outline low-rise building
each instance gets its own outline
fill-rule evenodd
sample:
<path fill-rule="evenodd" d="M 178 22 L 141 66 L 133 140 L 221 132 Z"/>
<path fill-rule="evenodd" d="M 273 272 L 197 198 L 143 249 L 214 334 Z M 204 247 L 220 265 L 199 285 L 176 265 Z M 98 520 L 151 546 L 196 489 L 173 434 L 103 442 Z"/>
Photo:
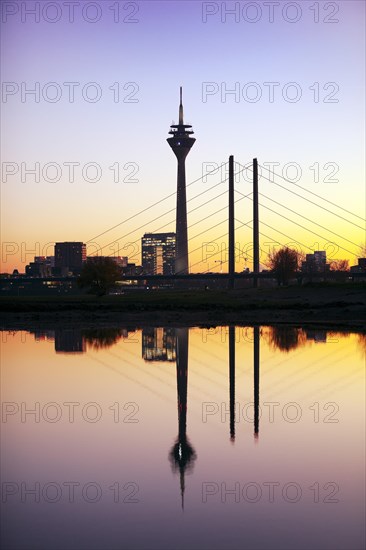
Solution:
<path fill-rule="evenodd" d="M 350 271 L 352 273 L 366 273 L 366 258 L 358 258 L 358 264 L 355 266 L 351 266 Z"/>
<path fill-rule="evenodd" d="M 302 262 L 301 271 L 304 273 L 322 273 L 326 272 L 330 270 L 330 264 L 327 263 L 326 258 L 326 251 L 317 251 L 312 254 L 306 254 L 306 260 Z"/>
<path fill-rule="evenodd" d="M 86 244 L 79 242 L 60 242 L 55 244 L 55 274 L 66 275 L 69 273 L 78 274 L 81 270 L 83 265 L 86 260 Z"/>
<path fill-rule="evenodd" d="M 33 262 L 31 262 L 26 266 L 25 271 L 26 275 L 30 277 L 35 277 L 44 278 L 53 276 L 54 262 L 54 256 L 35 256 Z"/>

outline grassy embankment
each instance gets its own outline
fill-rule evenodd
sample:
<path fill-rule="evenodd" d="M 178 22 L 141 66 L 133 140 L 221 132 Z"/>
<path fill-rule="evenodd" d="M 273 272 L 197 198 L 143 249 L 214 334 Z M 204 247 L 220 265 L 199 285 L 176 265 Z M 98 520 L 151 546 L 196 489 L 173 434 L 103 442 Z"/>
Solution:
<path fill-rule="evenodd" d="M 13 320 L 34 321 L 46 320 L 50 322 L 63 320 L 94 321 L 112 321 L 131 320 L 164 322 L 177 321 L 197 323 L 249 322 L 272 323 L 280 322 L 346 324 L 361 327 L 366 321 L 366 284 L 348 284 L 346 285 L 315 285 L 300 287 L 264 288 L 227 291 L 219 290 L 199 291 L 183 290 L 135 291 L 118 296 L 96 297 L 92 295 L 60 296 L 0 297 L 0 311 L 4 326 Z"/>

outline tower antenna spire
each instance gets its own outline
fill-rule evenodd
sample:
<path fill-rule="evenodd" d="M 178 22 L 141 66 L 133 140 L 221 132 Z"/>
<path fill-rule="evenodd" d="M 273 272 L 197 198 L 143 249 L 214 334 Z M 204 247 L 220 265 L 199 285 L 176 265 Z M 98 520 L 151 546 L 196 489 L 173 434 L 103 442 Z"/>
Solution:
<path fill-rule="evenodd" d="M 179 125 L 183 125 L 184 124 L 183 119 L 183 112 L 182 95 L 182 85 L 180 88 L 180 97 L 179 114 Z"/>

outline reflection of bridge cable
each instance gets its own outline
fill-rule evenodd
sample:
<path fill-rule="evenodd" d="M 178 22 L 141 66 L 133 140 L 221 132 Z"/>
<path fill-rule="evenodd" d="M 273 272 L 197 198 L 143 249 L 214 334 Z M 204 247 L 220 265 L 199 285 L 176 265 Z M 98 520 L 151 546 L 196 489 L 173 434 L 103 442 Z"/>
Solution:
<path fill-rule="evenodd" d="M 356 380 L 354 380 L 361 377 L 364 372 L 364 365 L 353 370 L 342 377 L 335 382 L 334 382 L 329 385 L 328 384 L 324 386 L 312 394 L 313 395 L 319 396 L 319 394 L 327 393 L 327 396 L 344 390 L 344 389 L 350 385 L 355 384 Z M 335 363 L 338 363 L 347 357 L 342 357 Z M 348 382 L 345 385 L 343 382 L 344 381 Z M 342 383 L 341 386 L 338 385 Z"/>
<path fill-rule="evenodd" d="M 86 244 L 90 243 L 95 239 L 118 227 L 123 224 L 133 219 L 143 213 L 160 204 L 172 196 L 177 195 L 175 191 L 156 202 L 140 211 L 136 214 L 133 215 L 112 227 L 106 230 L 100 234 L 95 236 L 87 241 L 86 240 Z M 186 185 L 186 187 L 189 187 L 200 180 L 216 171 L 229 163 L 227 162 L 222 164 L 218 167 L 211 171 L 207 172 L 199 178 L 193 181 Z M 228 177 L 227 179 L 222 181 L 227 181 Z"/>
<path fill-rule="evenodd" d="M 272 393 L 270 393 L 269 398 L 270 399 L 282 392 L 282 393 L 295 386 L 299 387 L 301 386 L 301 382 L 309 377 L 308 375 L 312 376 L 319 373 L 324 367 L 319 368 L 319 364 L 320 364 L 326 360 L 331 356 L 339 354 L 344 348 L 345 347 L 334 349 L 323 356 L 313 361 L 308 365 L 297 368 L 291 372 L 291 376 L 292 380 L 288 385 L 283 386 L 284 380 L 282 379 L 276 381 L 271 384 L 271 389 Z M 325 368 L 333 364 L 333 358 L 330 365 L 326 363 Z M 275 390 L 274 394 L 272 390 L 279 386 L 279 389 Z M 304 375 L 305 372 L 305 376 L 298 378 L 298 375 Z M 317 365 L 315 369 L 313 365 Z M 285 380 L 288 382 L 288 379 Z"/>
<path fill-rule="evenodd" d="M 329 240 L 324 236 L 319 234 L 306 227 L 291 219 L 262 204 L 263 203 L 259 203 L 260 206 L 285 219 L 290 222 L 307 231 L 326 241 Z M 288 238 L 293 239 L 290 237 L 282 233 L 276 229 L 263 222 L 260 222 L 281 234 L 282 234 Z M 352 255 L 357 255 L 352 252 L 337 244 L 338 248 L 339 248 L 347 252 Z M 301 243 L 300 242 L 295 240 L 294 242 L 297 242 L 303 246 L 305 246 Z M 307 249 L 311 250 L 312 249 L 306 246 Z M 253 199 L 248 199 L 253 201 Z M 243 193 L 237 192 L 241 194 Z M 293 211 L 295 214 L 297 213 Z M 327 231 L 327 228 L 323 228 L 326 229 Z M 315 223 L 317 222 L 312 222 Z M 322 227 L 324 226 L 319 226 Z M 351 243 L 354 244 L 356 243 Z"/>
<path fill-rule="evenodd" d="M 138 363 L 133 363 L 125 359 L 125 355 L 118 355 L 109 350 L 105 350 L 109 355 L 113 356 L 118 359 L 124 361 L 128 364 L 135 367 L 143 368 L 142 372 L 145 376 L 147 372 L 154 380 L 164 384 L 170 388 L 176 388 L 176 383 L 172 384 L 163 380 L 160 376 L 156 376 L 156 372 L 157 370 L 166 374 L 166 371 L 161 363 L 159 362 L 154 363 L 153 365 L 147 365 L 145 360 L 142 364 Z M 201 395 L 201 399 L 199 402 L 196 397 L 194 399 L 201 404 L 202 402 L 202 394 L 205 394 L 210 400 L 215 399 L 214 395 L 202 389 L 202 387 L 198 386 L 191 381 L 190 384 L 190 390 L 192 389 L 196 391 L 197 395 Z M 131 351 L 125 348 L 123 351 L 124 354 L 128 354 L 134 358 L 137 356 Z M 139 384 L 137 377 L 134 381 Z M 155 367 L 151 370 L 151 366 Z M 170 397 L 169 399 L 166 401 L 171 401 Z M 140 331 L 142 336 L 143 331 Z"/>
<path fill-rule="evenodd" d="M 342 348 L 333 351 L 329 353 L 322 358 L 313 362 L 310 366 L 306 366 L 299 369 L 294 374 L 306 374 L 300 378 L 298 377 L 289 384 L 285 386 L 280 387 L 275 394 L 271 393 L 269 398 L 272 399 L 281 392 L 288 392 L 288 390 L 294 387 L 302 387 L 306 384 L 303 384 L 304 381 L 317 375 L 325 370 L 325 369 L 333 367 L 333 365 L 338 363 L 343 360 L 347 359 L 348 355 L 346 354 L 336 360 L 335 360 L 333 356 L 331 363 L 325 363 L 324 365 L 320 366 L 329 356 L 339 355 L 347 346 L 343 346 Z M 313 368 L 315 363 L 317 366 Z M 330 385 L 330 387 L 335 384 L 334 383 Z M 306 369 L 310 368 L 310 370 Z"/>
<path fill-rule="evenodd" d="M 314 205 L 341 219 L 351 224 L 360 229 L 364 230 L 364 228 L 347 219 L 332 211 L 316 203 L 285 187 L 284 186 L 277 183 L 263 175 L 260 177 L 262 177 L 271 183 L 285 190 Z M 242 164 L 243 168 L 250 169 L 248 170 L 253 171 L 248 167 L 244 167 Z M 337 207 L 341 209 L 343 208 L 336 205 L 335 206 Z M 355 214 L 352 215 L 356 216 Z M 289 182 L 292 183 L 294 182 Z M 323 197 L 318 197 L 321 198 Z M 327 199 L 322 199 L 325 200 Z"/>
<path fill-rule="evenodd" d="M 175 211 L 175 207 L 162 214 L 138 227 L 124 235 L 120 237 L 101 247 L 101 250 L 119 241 L 127 236 L 132 234 L 141 229 L 145 227 L 151 223 L 157 220 L 174 211 Z M 187 203 L 208 192 L 228 180 L 226 179 L 214 185 L 208 189 L 202 192 L 188 200 Z M 204 206 L 208 203 L 204 203 L 200 207 Z M 216 197 L 217 199 L 221 194 Z M 113 253 L 108 255 L 111 256 Z M 213 200 L 215 199 L 210 199 Z"/>
<path fill-rule="evenodd" d="M 140 362 L 134 363 L 126 359 L 124 355 L 123 356 L 109 350 L 105 350 L 109 355 L 117 359 L 125 362 L 128 364 L 138 368 L 141 373 L 141 370 L 146 378 L 148 374 L 152 380 L 157 381 L 160 386 L 163 385 L 167 386 L 169 390 L 175 389 L 175 385 L 164 379 L 159 376 L 157 376 L 155 371 L 144 364 L 145 363 L 140 364 Z M 129 352 L 135 360 L 136 356 L 130 352 Z M 125 351 L 126 354 L 126 350 Z"/>
<path fill-rule="evenodd" d="M 126 378 L 136 384 L 137 382 L 139 386 L 140 386 L 146 389 L 155 395 L 159 397 L 159 398 L 169 402 L 172 399 L 168 399 L 165 395 L 158 392 L 153 389 L 149 386 L 140 381 L 136 382 L 136 379 L 133 378 L 127 375 L 126 373 L 119 370 L 105 362 L 95 357 L 89 353 L 85 355 L 87 356 L 94 361 L 108 368 L 117 374 L 125 378 Z"/>
<path fill-rule="evenodd" d="M 156 375 L 157 367 L 160 367 L 160 373 L 161 371 L 162 365 L 154 365 L 154 368 L 152 369 L 143 362 L 141 367 L 140 363 L 133 363 L 130 361 L 126 360 L 125 355 L 119 355 L 109 350 L 106 350 L 106 353 L 120 360 L 120 359 L 130 365 L 136 367 L 143 368 L 142 372 L 143 372 L 145 377 L 147 373 L 155 381 L 159 381 L 159 384 L 163 383 L 163 384 L 171 389 L 176 387 L 176 383 L 166 382 L 165 378 Z M 198 386 L 191 382 L 190 383 L 190 387 L 196 390 L 202 397 L 202 392 L 211 400 L 215 398 L 214 394 L 209 393 Z M 128 354 L 135 359 L 136 355 L 131 352 L 131 351 L 124 349 L 124 354 Z M 171 401 L 171 399 L 168 400 Z"/>

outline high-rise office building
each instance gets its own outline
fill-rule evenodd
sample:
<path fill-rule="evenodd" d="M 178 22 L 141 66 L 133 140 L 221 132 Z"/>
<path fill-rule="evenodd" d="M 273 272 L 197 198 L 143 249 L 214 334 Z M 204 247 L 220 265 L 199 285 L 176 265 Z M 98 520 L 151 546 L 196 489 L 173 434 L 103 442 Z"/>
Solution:
<path fill-rule="evenodd" d="M 83 264 L 86 260 L 86 244 L 79 242 L 64 242 L 60 243 L 55 243 L 55 268 L 62 271 L 67 270 L 73 272 L 78 272 L 82 269 Z"/>
<path fill-rule="evenodd" d="M 184 124 L 183 116 L 182 93 L 182 86 L 180 92 L 179 121 L 178 125 L 171 125 L 169 134 L 173 136 L 167 139 L 169 144 L 176 156 L 178 164 L 177 179 L 176 227 L 176 249 L 175 274 L 187 275 L 189 272 L 188 265 L 188 239 L 187 220 L 186 197 L 186 188 L 185 159 L 196 140 L 190 135 L 194 133 L 191 125 Z"/>
<path fill-rule="evenodd" d="M 150 275 L 174 275 L 176 250 L 176 237 L 175 233 L 146 233 L 142 238 L 142 264 L 143 274 Z"/>

